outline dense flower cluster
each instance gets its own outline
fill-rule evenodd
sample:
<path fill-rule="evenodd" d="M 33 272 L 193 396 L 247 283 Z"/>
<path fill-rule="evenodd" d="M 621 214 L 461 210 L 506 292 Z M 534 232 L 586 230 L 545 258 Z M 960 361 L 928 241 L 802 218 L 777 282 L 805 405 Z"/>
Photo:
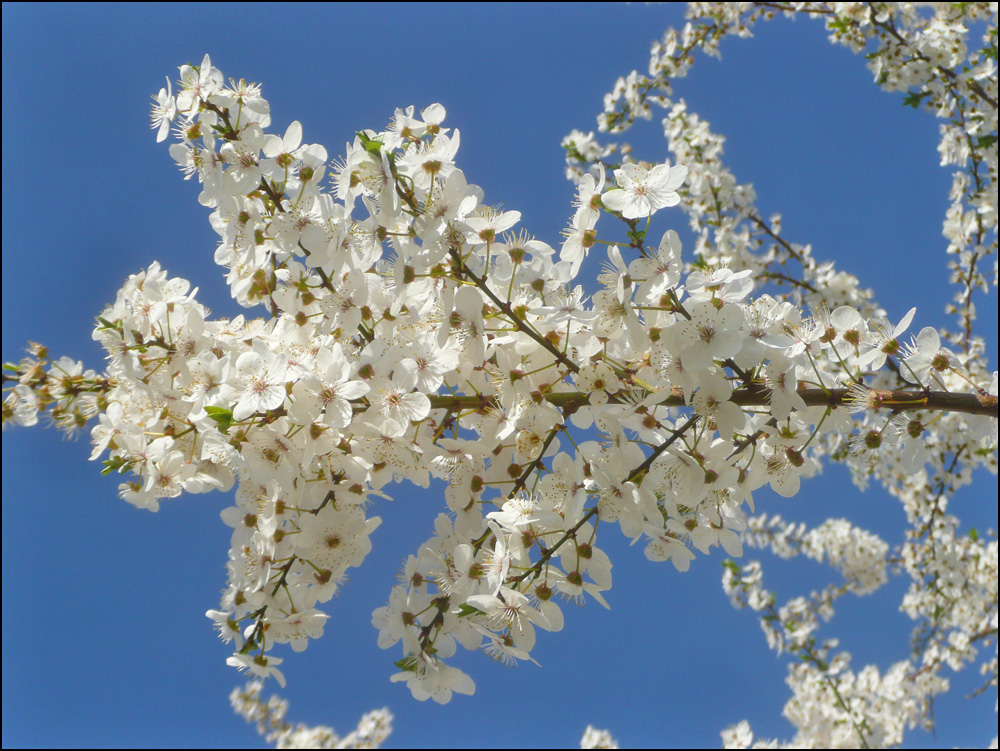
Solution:
<path fill-rule="evenodd" d="M 825 20 L 831 41 L 864 53 L 877 84 L 888 91 L 905 91 L 904 103 L 941 117 L 940 164 L 954 168 L 949 206 L 943 226 L 955 294 L 956 331 L 922 330 L 893 355 L 894 344 L 913 319 L 868 326 L 870 348 L 860 362 L 878 372 L 866 385 L 890 390 L 913 384 L 959 391 L 964 378 L 996 394 L 996 376 L 987 371 L 984 342 L 974 334 L 974 293 L 997 283 L 997 79 L 996 2 L 927 7 L 901 4 L 821 3 L 689 3 L 686 27 L 668 31 L 652 50 L 647 76 L 635 71 L 619 79 L 599 119 L 599 130 L 619 134 L 660 108 L 669 149 L 678 163 L 689 166 L 688 187 L 679 201 L 696 235 L 695 253 L 785 291 L 781 298 L 814 311 L 814 325 L 840 335 L 879 312 L 871 291 L 861 288 L 857 278 L 813 257 L 812 248 L 783 238 L 780 215 L 765 219 L 756 208 L 753 186 L 740 183 L 721 161 L 724 140 L 672 93 L 673 81 L 689 73 L 697 50 L 719 58 L 721 41 L 728 36 L 749 37 L 754 23 L 775 16 L 805 14 Z M 812 530 L 763 515 L 748 518 L 743 542 L 785 557 L 802 554 L 838 569 L 845 581 L 776 610 L 772 595 L 759 588 L 759 564 L 728 569 L 723 585 L 737 604 L 758 610 L 771 648 L 794 652 L 800 660 L 788 672 L 793 694 L 785 714 L 799 730 L 791 746 L 859 746 L 899 744 L 904 727 L 932 723 L 931 699 L 949 685 L 939 672 L 944 664 L 958 670 L 976 660 L 980 646 L 995 645 L 997 622 L 997 551 L 995 539 L 959 532 L 959 519 L 946 511 L 949 497 L 968 482 L 979 463 L 996 473 L 996 421 L 946 413 L 933 418 L 899 414 L 887 421 L 876 408 L 889 406 L 869 391 L 856 388 L 853 401 L 861 421 L 846 442 L 839 430 L 815 452 L 846 462 L 860 487 L 875 479 L 902 502 L 909 524 L 904 545 L 890 554 L 887 543 L 843 520 L 831 520 Z M 850 655 L 827 656 L 835 641 L 818 642 L 811 634 L 833 615 L 835 599 L 847 593 L 867 595 L 885 584 L 891 567 L 911 580 L 900 609 L 916 621 L 912 658 L 882 674 L 872 665 L 854 676 L 846 667 Z M 583 186 L 603 171 L 631 161 L 632 147 L 622 142 L 599 143 L 592 133 L 573 132 L 565 140 L 569 177 Z M 745 722 L 724 732 L 725 745 L 750 746 L 754 736 Z M 996 656 L 979 664 L 987 687 L 997 685 Z M 949 366 L 961 361 L 967 372 L 958 380 L 951 380 Z M 967 441 L 982 438 L 991 451 L 973 448 Z M 969 39 L 977 25 L 982 35 L 978 49 Z M 993 256 L 992 280 L 983 272 Z"/>
<path fill-rule="evenodd" d="M 181 67 L 176 95 L 170 80 L 155 99 L 153 126 L 186 176 L 197 178 L 219 242 L 215 255 L 235 301 L 265 317 L 211 320 L 188 283 L 154 265 L 130 277 L 93 332 L 108 353 L 108 371 L 101 376 L 37 347 L 11 371 L 3 423 L 33 424 L 42 410 L 70 431 L 97 417 L 91 439 L 108 472 L 129 473 L 119 492 L 128 503 L 155 511 L 162 499 L 239 486 L 222 520 L 233 529 L 226 592 L 209 616 L 234 652 L 227 662 L 252 674 L 285 682 L 271 648 L 287 642 L 296 653 L 322 635 L 327 616 L 320 608 L 368 554 L 380 519 L 369 511 L 393 483 L 443 481 L 446 507 L 373 618 L 380 647 L 402 646 L 397 675 L 418 700 L 474 691 L 473 679 L 447 662 L 460 645 L 506 663 L 530 659 L 538 632 L 562 629 L 564 604 L 603 599 L 612 582 L 610 558 L 598 546 L 598 529 L 615 524 L 654 561 L 671 561 L 680 572 L 715 546 L 738 558 L 747 543 L 827 563 L 843 575 L 844 586 L 776 608 L 753 563 L 728 569 L 725 587 L 736 602 L 761 612 L 771 646 L 806 656 L 790 679 L 810 741 L 895 743 L 945 684 L 936 666 L 972 661 L 976 642 L 996 634 L 996 542 L 957 537 L 943 500 L 981 465 L 996 472 L 997 373 L 987 371 L 967 294 L 984 282 L 974 269 L 996 244 L 996 142 L 979 141 L 961 161 L 956 146 L 943 147 L 947 162 L 992 172 L 981 181 L 957 180 L 949 216 L 963 332 L 912 331 L 915 312 L 890 322 L 858 280 L 781 237 L 779 217 L 761 218 L 751 187 L 739 184 L 721 162 L 722 140 L 670 93 L 669 78 L 685 74 L 694 47 L 715 54 L 719 40 L 769 11 L 712 3 L 705 24 L 670 33 L 654 48 L 649 77 L 631 74 L 607 98 L 602 128 L 618 132 L 659 105 L 674 163 L 633 162 L 628 146 L 603 147 L 577 131 L 565 141 L 579 198 L 560 250 L 518 228 L 520 213 L 492 208 L 458 166 L 459 133 L 446 128 L 443 106 L 399 109 L 385 131 L 362 130 L 335 163 L 293 123 L 283 135 L 268 133 L 270 109 L 258 85 L 225 79 L 209 60 Z M 859 483 L 875 478 L 901 497 L 913 528 L 894 561 L 880 539 L 839 519 L 807 531 L 753 514 L 753 491 L 768 485 L 782 496 L 794 496 L 825 455 L 848 462 Z M 917 664 L 849 673 L 847 656 L 811 636 L 842 593 L 869 594 L 885 584 L 890 561 L 913 576 L 906 612 L 934 621 Z M 878 17 L 844 7 L 836 11 L 838 38 L 862 46 L 891 27 L 930 64 L 911 66 L 913 55 L 885 42 L 875 63 L 888 88 L 926 87 L 926 101 L 996 102 L 996 81 L 980 58 L 942 94 L 941 40 L 966 17 L 927 19 L 895 8 Z M 650 235 L 653 215 L 672 205 L 685 210 L 699 240 L 687 253 L 673 230 Z M 584 259 L 599 246 L 608 258 L 591 301 L 577 281 Z M 242 712 L 293 745 L 297 737 L 274 708 Z M 844 706 L 875 691 L 884 699 L 861 722 L 843 723 Z M 996 105 L 973 126 L 979 134 L 996 133 Z M 261 707 L 258 688 L 233 699 L 244 707 Z M 984 594 L 959 611 L 971 586 Z M 742 743 L 750 729 L 735 728 L 731 741 Z M 946 129 L 947 143 L 967 142 Z"/>

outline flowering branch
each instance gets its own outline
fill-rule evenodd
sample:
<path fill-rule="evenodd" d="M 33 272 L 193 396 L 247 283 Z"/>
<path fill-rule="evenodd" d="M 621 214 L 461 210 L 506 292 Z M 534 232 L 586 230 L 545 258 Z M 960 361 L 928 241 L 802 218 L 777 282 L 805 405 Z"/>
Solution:
<path fill-rule="evenodd" d="M 690 13 L 706 17 L 656 44 L 647 77 L 632 72 L 608 96 L 601 127 L 618 133 L 659 106 L 674 164 L 633 161 L 628 145 L 602 147 L 579 131 L 566 137 L 569 171 L 578 184 L 575 208 L 560 250 L 514 229 L 521 214 L 491 207 L 458 167 L 459 132 L 446 129 L 443 106 L 399 109 L 385 131 L 359 131 L 341 161 L 330 164 L 325 147 L 305 143 L 297 120 L 281 136 L 270 133 L 270 107 L 256 84 L 226 82 L 207 56 L 159 93 L 152 115 L 162 141 L 176 127 L 170 154 L 187 176 L 197 175 L 220 242 L 215 254 L 234 299 L 248 311 L 262 306 L 265 319 L 212 320 L 186 283 L 154 265 L 127 280 L 93 332 L 109 354 L 104 376 L 33 344 L 29 359 L 4 365 L 4 423 L 33 424 L 45 412 L 70 433 L 94 418 L 92 460 L 107 453 L 105 473 L 131 474 L 118 488 L 123 500 L 155 512 L 163 498 L 240 486 L 223 519 L 232 530 L 227 587 L 211 619 L 233 651 L 228 663 L 257 677 L 284 681 L 275 644 L 300 652 L 324 632 L 327 615 L 321 609 L 365 560 L 381 520 L 368 510 L 395 482 L 443 482 L 446 508 L 373 619 L 380 647 L 403 646 L 392 681 L 406 683 L 415 698 L 443 703 L 476 687 L 470 677 L 447 662 L 461 644 L 507 664 L 530 659 L 537 629 L 561 631 L 564 604 L 603 599 L 611 584 L 611 560 L 598 545 L 598 531 L 615 525 L 653 561 L 670 560 L 679 571 L 716 546 L 740 557 L 744 540 L 767 543 L 777 554 L 809 554 L 842 570 L 850 583 L 778 610 L 756 583 L 754 569 L 730 569 L 724 587 L 764 615 L 767 637 L 804 658 L 792 688 L 849 715 L 853 741 L 876 744 L 875 720 L 856 719 L 843 659 L 808 636 L 841 593 L 879 588 L 887 545 L 866 533 L 831 521 L 812 532 L 779 529 L 753 514 L 753 491 L 765 486 L 791 497 L 827 458 L 845 462 L 860 485 L 874 477 L 902 500 L 910 525 L 898 559 L 913 583 L 908 612 L 933 623 L 920 653 L 942 648 L 944 623 L 953 631 L 952 663 L 970 660 L 969 634 L 989 634 L 990 607 L 964 619 L 952 606 L 957 599 L 990 587 L 971 559 L 996 563 L 996 548 L 976 539 L 958 543 L 941 499 L 979 467 L 997 468 L 997 382 L 972 327 L 971 290 L 981 283 L 981 261 L 995 251 L 996 133 L 973 137 L 971 122 L 996 122 L 987 61 L 958 54 L 953 43 L 982 9 L 941 10 L 934 27 L 908 7 L 698 4 Z M 880 84 L 911 91 L 952 118 L 943 152 L 960 170 L 946 229 L 959 283 L 963 332 L 910 331 L 917 309 L 891 323 L 858 280 L 781 236 L 780 217 L 761 218 L 751 185 L 738 183 L 721 161 L 722 139 L 672 94 L 672 79 L 688 73 L 696 49 L 715 55 L 722 40 L 777 10 L 822 15 L 834 39 L 862 50 L 871 40 Z M 315 733 L 289 727 L 252 685 L 233 700 L 283 743 Z M 698 238 L 686 261 L 677 232 L 667 229 L 655 247 L 649 234 L 655 214 L 679 206 Z M 594 247 L 607 247 L 607 261 L 591 299 L 575 281 Z M 923 705 L 940 689 L 935 661 L 918 688 Z M 939 572 L 941 558 L 963 562 L 961 572 Z"/>

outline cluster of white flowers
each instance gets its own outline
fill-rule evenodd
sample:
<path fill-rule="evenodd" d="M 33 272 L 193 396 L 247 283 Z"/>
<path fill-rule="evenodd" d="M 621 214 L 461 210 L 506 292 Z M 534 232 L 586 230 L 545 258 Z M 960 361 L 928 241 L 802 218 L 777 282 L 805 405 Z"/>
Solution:
<path fill-rule="evenodd" d="M 997 283 L 997 136 L 996 3 L 945 4 L 689 3 L 687 25 L 680 31 L 670 29 L 653 48 L 647 76 L 634 71 L 619 80 L 598 120 L 600 131 L 623 133 L 638 119 L 651 119 L 653 106 L 664 109 L 663 128 L 672 155 L 690 170 L 680 203 L 696 236 L 696 254 L 784 291 L 780 299 L 816 311 L 812 325 L 841 336 L 858 322 L 881 315 L 871 291 L 861 288 L 857 278 L 813 257 L 811 248 L 782 237 L 780 216 L 761 217 L 752 186 L 740 183 L 721 161 L 724 140 L 672 93 L 672 80 L 689 74 L 696 50 L 719 58 L 721 40 L 730 35 L 747 38 L 754 23 L 776 15 L 806 14 L 824 20 L 832 41 L 864 53 L 878 86 L 907 93 L 903 103 L 941 117 L 940 164 L 954 168 L 950 201 L 943 224 L 955 297 L 956 330 L 923 329 L 907 343 L 899 338 L 913 320 L 909 314 L 897 326 L 886 322 L 867 326 L 872 347 L 860 362 L 878 372 L 866 385 L 889 390 L 913 385 L 956 391 L 978 382 L 982 394 L 997 394 L 996 374 L 988 372 L 983 339 L 974 334 L 974 293 Z M 736 604 L 762 611 L 762 625 L 772 648 L 795 652 L 801 661 L 789 670 L 794 695 L 785 712 L 799 730 L 791 746 L 890 745 L 902 742 L 902 727 L 931 722 L 930 700 L 948 684 L 938 673 L 944 664 L 958 670 L 976 660 L 979 646 L 994 643 L 994 656 L 979 664 L 987 686 L 997 686 L 997 547 L 994 531 L 959 533 L 959 520 L 946 511 L 949 497 L 970 481 L 976 465 L 996 473 L 997 421 L 947 412 L 930 419 L 901 413 L 885 421 L 874 408 L 888 405 L 871 391 L 857 388 L 853 396 L 862 420 L 846 442 L 841 429 L 816 438 L 813 452 L 846 462 L 860 488 L 874 479 L 900 500 L 908 520 L 904 544 L 891 553 L 880 537 L 834 518 L 814 529 L 763 514 L 748 518 L 743 542 L 787 558 L 801 553 L 839 570 L 845 581 L 776 609 L 773 595 L 760 587 L 760 564 L 728 568 L 723 585 Z M 900 609 L 916 621 L 912 660 L 892 666 L 883 678 L 872 665 L 853 678 L 842 655 L 830 660 L 812 636 L 843 593 L 870 594 L 887 582 L 891 567 L 911 580 Z M 564 140 L 569 176 L 581 184 L 631 159 L 632 147 L 617 140 L 604 145 L 576 130 Z M 754 741 L 746 722 L 724 732 L 725 745 L 746 747 Z M 979 50 L 968 41 L 978 24 L 982 40 Z M 809 353 L 813 345 L 807 335 L 798 344 Z M 984 273 L 992 255 L 992 280 Z M 968 440 L 984 439 L 977 451 Z M 964 374 L 949 369 L 960 361 Z M 904 348 L 893 356 L 894 340 Z"/>
<path fill-rule="evenodd" d="M 582 738 L 580 744 L 581 749 L 615 749 L 619 748 L 617 741 L 611 735 L 607 730 L 601 730 L 588 725 Z"/>
<path fill-rule="evenodd" d="M 753 189 L 739 185 L 721 162 L 721 140 L 669 93 L 669 78 L 685 73 L 694 46 L 715 54 L 721 37 L 749 27 L 741 5 L 711 4 L 713 23 L 670 34 L 654 49 L 649 78 L 631 75 L 607 98 L 603 129 L 618 130 L 660 105 L 675 164 L 630 161 L 628 148 L 604 149 L 579 132 L 566 138 L 571 175 L 579 179 L 576 207 L 560 251 L 519 229 L 520 212 L 494 210 L 456 164 L 460 133 L 444 128 L 444 107 L 397 110 L 388 129 L 360 131 L 332 167 L 324 147 L 305 143 L 297 121 L 281 136 L 267 133 L 271 111 L 258 85 L 225 79 L 209 60 L 182 67 L 176 96 L 170 81 L 155 99 L 153 123 L 185 174 L 197 178 L 219 242 L 215 257 L 238 304 L 264 311 L 264 319 L 211 320 L 188 283 L 154 265 L 130 277 L 93 332 L 108 352 L 108 373 L 101 376 L 34 346 L 30 358 L 7 367 L 3 423 L 32 424 L 46 408 L 60 426 L 75 430 L 97 415 L 91 439 L 108 472 L 132 473 L 119 489 L 124 500 L 155 512 L 161 499 L 238 485 L 234 505 L 221 515 L 232 531 L 227 590 L 209 617 L 235 650 L 228 663 L 283 684 L 275 643 L 300 651 L 322 634 L 327 616 L 320 609 L 368 554 L 380 519 L 368 510 L 393 482 L 443 480 L 446 507 L 373 618 L 381 648 L 402 644 L 398 675 L 417 699 L 441 702 L 475 689 L 471 677 L 446 662 L 460 645 L 506 663 L 530 659 L 537 632 L 562 629 L 564 602 L 605 601 L 613 564 L 597 543 L 598 528 L 615 524 L 654 561 L 670 560 L 680 572 L 716 545 L 739 557 L 746 541 L 828 562 L 847 583 L 777 609 L 750 569 L 729 568 L 726 587 L 735 600 L 762 612 L 771 645 L 809 656 L 792 682 L 807 728 L 824 718 L 841 728 L 833 701 L 851 702 L 877 684 L 888 697 L 864 717 L 875 742 L 892 742 L 899 730 L 878 718 L 895 712 L 902 728 L 942 685 L 933 669 L 917 688 L 903 689 L 909 668 L 853 675 L 810 636 L 840 593 L 870 594 L 886 581 L 888 545 L 871 534 L 838 520 L 809 531 L 747 516 L 758 487 L 793 496 L 826 456 L 847 460 L 860 483 L 872 476 L 899 490 L 915 528 L 900 557 L 919 585 L 907 602 L 916 618 L 948 598 L 951 640 L 937 661 L 970 660 L 969 618 L 996 629 L 996 549 L 957 536 L 940 498 L 982 465 L 996 471 L 997 374 L 985 371 L 982 343 L 969 330 L 946 349 L 934 328 L 906 338 L 915 312 L 889 323 L 857 280 L 781 238 L 779 218 L 766 221 L 755 211 Z M 654 213 L 677 204 L 686 211 L 698 235 L 697 264 L 670 229 L 647 243 Z M 983 210 L 991 188 L 966 186 L 959 201 L 978 201 L 961 246 L 996 238 L 996 213 Z M 300 740 L 283 722 L 283 706 L 263 710 L 257 688 L 233 699 L 290 745 Z M 982 584 L 991 570 L 993 602 L 966 615 L 943 589 Z M 591 302 L 576 281 L 584 260 L 600 244 L 608 259 Z M 996 167 L 995 141 L 972 152 Z M 997 82 L 969 75 L 994 94 Z"/>
<path fill-rule="evenodd" d="M 230 695 L 230 702 L 235 712 L 249 723 L 256 724 L 258 732 L 278 749 L 378 749 L 392 732 L 393 715 L 386 707 L 364 714 L 356 728 L 344 737 L 339 737 L 332 728 L 325 726 L 307 726 L 301 723 L 293 726 L 284 719 L 288 708 L 288 702 L 273 695 L 265 703 L 261 698 L 263 683 L 259 681 L 251 681 L 242 688 L 235 688 Z"/>
<path fill-rule="evenodd" d="M 109 352 L 107 386 L 75 398 L 61 383 L 93 382 L 69 364 L 54 362 L 50 396 L 67 415 L 94 411 L 85 395 L 103 400 L 94 457 L 108 450 L 107 468 L 137 477 L 121 486 L 122 497 L 143 509 L 182 493 L 226 489 L 238 480 L 237 505 L 222 513 L 233 529 L 228 590 L 211 616 L 224 639 L 236 646 L 229 663 L 261 676 L 282 678 L 273 644 L 290 643 L 295 652 L 322 634 L 327 616 L 316 607 L 334 595 L 349 568 L 362 565 L 380 520 L 366 509 L 390 481 L 406 480 L 425 487 L 431 475 L 446 480 L 448 513 L 406 567 L 386 606 L 372 614 L 382 648 L 402 642 L 404 679 L 417 699 L 450 700 L 452 692 L 471 693 L 472 679 L 444 661 L 460 644 L 506 662 L 529 659 L 537 628 L 558 631 L 564 622 L 558 598 L 579 601 L 611 587 L 611 560 L 596 545 L 597 522 L 619 523 L 624 535 L 646 539 L 646 555 L 686 571 L 696 551 L 719 545 L 740 556 L 746 503 L 766 483 L 783 496 L 797 493 L 801 479 L 817 471 L 814 437 L 834 430 L 846 442 L 852 426 L 847 405 L 904 409 L 897 394 L 868 390 L 862 379 L 898 355 L 903 362 L 946 357 L 941 373 L 968 380 L 969 374 L 940 351 L 906 350 L 902 336 L 914 312 L 898 325 L 868 320 L 853 307 L 810 319 L 791 303 L 765 294 L 753 299 L 752 271 L 727 264 L 703 265 L 683 278 L 677 233 L 668 231 L 649 249 L 637 221 L 673 204 L 689 170 L 684 166 L 629 164 L 614 171 L 617 188 L 583 181 L 563 254 L 523 233 L 513 234 L 517 211 L 496 212 L 454 164 L 459 138 L 442 127 L 444 108 L 398 111 L 388 131 L 360 133 L 333 174 L 333 195 L 320 187 L 327 159 L 325 148 L 302 144 L 298 122 L 282 138 L 265 133 L 270 110 L 258 87 L 242 82 L 226 85 L 207 57 L 199 68 L 181 68 L 181 93 L 160 92 L 153 120 L 162 125 L 172 113 L 180 143 L 170 148 L 176 161 L 203 184 L 201 200 L 221 238 L 216 257 L 239 304 L 266 305 L 271 319 L 211 321 L 184 280 L 171 278 L 156 265 L 130 279 L 100 317 L 95 336 Z M 572 283 L 602 214 L 619 218 L 629 229 L 630 246 L 608 245 L 608 265 L 591 307 Z M 559 434 L 596 425 L 600 440 L 573 441 L 573 451 L 560 451 Z M 932 406 L 934 382 L 908 368 L 924 389 L 921 405 Z M 894 435 L 893 421 L 872 429 L 875 449 Z M 15 396 L 32 389 L 38 366 L 26 367 Z M 23 414 L 30 399 L 12 404 L 11 415 Z"/>
<path fill-rule="evenodd" d="M 897 662 L 882 676 L 876 666 L 869 665 L 856 674 L 849 669 L 851 655 L 843 651 L 830 654 L 838 645 L 837 639 L 817 640 L 820 619 L 828 622 L 834 615 L 833 603 L 846 591 L 868 594 L 850 581 L 846 586 L 829 588 L 808 598 L 798 597 L 777 608 L 774 594 L 762 588 L 762 569 L 757 561 L 741 567 L 729 561 L 722 584 L 736 607 L 748 607 L 760 613 L 761 624 L 771 647 L 779 653 L 788 650 L 799 659 L 789 666 L 787 682 L 793 694 L 785 706 L 784 714 L 797 730 L 797 735 L 784 747 L 795 748 L 818 745 L 830 748 L 887 747 L 902 744 L 904 730 L 918 726 L 932 728 L 931 707 L 934 696 L 948 690 L 950 682 L 932 670 L 921 670 L 909 660 Z M 754 742 L 749 724 L 744 721 L 722 732 L 724 744 L 727 748 L 778 747 L 774 741 Z M 853 537 L 857 540 L 872 536 L 837 521 L 842 536 Z M 809 547 L 808 537 L 816 538 L 817 529 L 803 541 L 803 547 Z M 885 543 L 875 545 L 876 553 Z"/>

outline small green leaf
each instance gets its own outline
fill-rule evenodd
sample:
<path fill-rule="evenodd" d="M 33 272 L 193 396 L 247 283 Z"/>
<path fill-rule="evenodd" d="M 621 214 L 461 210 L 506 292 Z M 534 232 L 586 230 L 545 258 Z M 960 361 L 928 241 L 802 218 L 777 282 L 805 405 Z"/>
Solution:
<path fill-rule="evenodd" d="M 910 92 L 904 97 L 903 102 L 904 106 L 909 106 L 917 110 L 925 97 L 929 95 L 929 92 L 924 92 Z"/>
<path fill-rule="evenodd" d="M 835 18 L 827 21 L 827 28 L 832 31 L 843 33 L 847 32 L 850 27 L 850 23 L 848 19 L 844 18 Z"/>
<path fill-rule="evenodd" d="M 120 474 L 124 473 L 127 469 L 131 466 L 132 462 L 120 456 L 115 456 L 102 462 L 104 467 L 100 472 L 104 476 L 116 471 Z"/>
<path fill-rule="evenodd" d="M 232 411 L 226 408 L 211 406 L 206 406 L 205 410 L 209 417 L 218 424 L 219 430 L 226 433 L 233 422 Z"/>
<path fill-rule="evenodd" d="M 381 141 L 372 138 L 361 131 L 357 131 L 356 134 L 358 136 L 365 151 L 376 156 L 381 153 L 383 145 Z"/>
<path fill-rule="evenodd" d="M 628 237 L 633 244 L 637 246 L 641 246 L 644 240 L 646 233 L 645 231 L 635 230 L 630 230 L 627 234 Z"/>

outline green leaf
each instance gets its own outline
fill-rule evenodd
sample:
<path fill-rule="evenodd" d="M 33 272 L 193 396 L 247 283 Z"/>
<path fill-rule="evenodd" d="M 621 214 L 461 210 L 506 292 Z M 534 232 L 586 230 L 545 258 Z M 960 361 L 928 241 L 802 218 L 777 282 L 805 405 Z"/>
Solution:
<path fill-rule="evenodd" d="M 365 151 L 374 155 L 380 155 L 384 144 L 380 141 L 372 138 L 361 131 L 357 131 L 356 134 L 359 138 Z"/>
<path fill-rule="evenodd" d="M 635 230 L 631 230 L 626 234 L 630 240 L 634 245 L 641 246 L 644 240 L 646 233 L 645 231 Z"/>
<path fill-rule="evenodd" d="M 929 95 L 929 92 L 924 92 L 910 92 L 904 97 L 903 102 L 904 106 L 909 106 L 917 110 L 925 97 Z"/>
<path fill-rule="evenodd" d="M 226 408 L 211 406 L 206 406 L 205 410 L 209 417 L 218 424 L 220 432 L 227 432 L 233 421 L 232 411 Z"/>
<path fill-rule="evenodd" d="M 102 462 L 104 467 L 100 472 L 104 476 L 116 471 L 120 474 L 124 473 L 127 469 L 131 466 L 132 462 L 120 456 L 115 456 Z"/>
<path fill-rule="evenodd" d="M 722 562 L 723 568 L 727 569 L 734 573 L 737 577 L 740 573 L 740 567 L 733 559 L 728 559 Z"/>
<path fill-rule="evenodd" d="M 835 18 L 827 21 L 827 28 L 832 31 L 843 33 L 847 32 L 850 27 L 850 23 L 848 19 L 844 18 Z"/>

